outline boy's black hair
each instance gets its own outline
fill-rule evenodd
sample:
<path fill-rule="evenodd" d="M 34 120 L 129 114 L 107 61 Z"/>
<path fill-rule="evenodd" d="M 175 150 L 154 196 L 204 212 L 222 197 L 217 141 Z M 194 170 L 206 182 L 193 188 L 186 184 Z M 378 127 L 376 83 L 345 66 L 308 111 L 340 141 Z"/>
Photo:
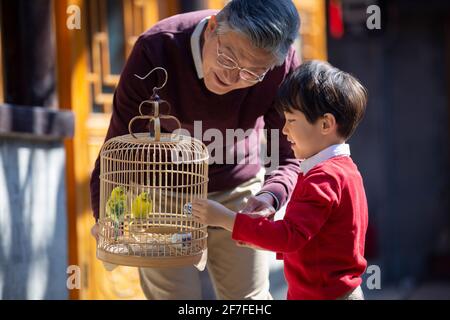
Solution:
<path fill-rule="evenodd" d="M 288 76 L 281 86 L 278 95 L 276 104 L 278 112 L 290 112 L 297 110 L 303 113 L 309 123 L 313 124 L 326 113 L 330 113 L 334 115 L 338 126 L 338 133 L 342 138 L 347 139 L 351 136 L 364 115 L 367 101 L 367 91 L 358 80 L 351 75 L 340 70 L 323 61 L 313 60 L 304 63 Z"/>

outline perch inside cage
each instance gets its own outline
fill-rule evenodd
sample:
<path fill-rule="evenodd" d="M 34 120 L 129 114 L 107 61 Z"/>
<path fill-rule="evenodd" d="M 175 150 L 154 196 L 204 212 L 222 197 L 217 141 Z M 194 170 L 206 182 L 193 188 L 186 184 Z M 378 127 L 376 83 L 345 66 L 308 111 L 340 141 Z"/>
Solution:
<path fill-rule="evenodd" d="M 100 228 L 97 255 L 100 260 L 111 264 L 144 267 L 164 267 L 192 265 L 197 264 L 205 253 L 207 235 L 206 226 L 197 221 L 191 213 L 190 204 L 194 198 L 206 198 L 208 178 L 208 152 L 206 146 L 197 139 L 173 133 L 160 133 L 160 118 L 175 121 L 180 128 L 179 120 L 171 116 L 159 114 L 159 101 L 148 100 L 142 103 L 139 110 L 146 103 L 151 105 L 154 112 L 152 116 L 141 115 L 132 119 L 129 125 L 130 134 L 113 138 L 105 143 L 100 153 L 100 209 L 99 224 Z M 148 120 L 154 128 L 154 136 L 147 133 L 133 133 L 132 128 L 135 120 Z"/>

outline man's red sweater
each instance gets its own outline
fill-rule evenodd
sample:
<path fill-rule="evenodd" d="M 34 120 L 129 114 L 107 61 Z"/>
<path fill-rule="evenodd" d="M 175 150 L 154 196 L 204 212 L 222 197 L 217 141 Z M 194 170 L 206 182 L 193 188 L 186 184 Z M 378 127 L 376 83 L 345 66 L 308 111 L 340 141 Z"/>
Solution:
<path fill-rule="evenodd" d="M 365 234 L 368 222 L 368 208 L 362 178 L 356 166 L 350 157 L 338 156 L 319 163 L 304 175 L 300 174 L 291 199 L 287 206 L 284 220 L 272 221 L 266 218 L 253 218 L 244 214 L 237 214 L 232 235 L 233 239 L 252 244 L 278 253 L 278 257 L 284 259 L 284 271 L 288 286 L 288 299 L 335 299 L 344 295 L 361 284 L 361 274 L 365 271 L 367 263 L 364 257 Z"/>

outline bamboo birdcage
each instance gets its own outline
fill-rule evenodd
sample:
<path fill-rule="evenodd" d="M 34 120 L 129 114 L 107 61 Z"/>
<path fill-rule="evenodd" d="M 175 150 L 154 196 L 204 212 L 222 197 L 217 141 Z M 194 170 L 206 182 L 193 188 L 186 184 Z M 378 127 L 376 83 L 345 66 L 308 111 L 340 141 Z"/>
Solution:
<path fill-rule="evenodd" d="M 104 262 L 119 265 L 142 267 L 168 267 L 197 265 L 206 253 L 206 243 L 207 235 L 206 226 L 200 223 L 191 213 L 191 203 L 194 198 L 206 198 L 208 178 L 208 152 L 206 146 L 200 141 L 194 138 L 174 133 L 161 133 L 160 119 L 173 120 L 181 127 L 180 122 L 173 116 L 160 114 L 160 104 L 166 101 L 158 100 L 156 93 L 155 87 L 152 98 L 141 103 L 139 107 L 140 116 L 133 118 L 129 124 L 129 134 L 110 139 L 103 146 L 100 153 L 100 189 L 99 236 L 97 247 L 97 257 Z M 135 120 L 146 120 L 153 124 L 155 134 L 143 133 L 133 133 L 132 127 Z M 144 115 L 141 108 L 147 104 L 153 107 L 153 115 Z"/>

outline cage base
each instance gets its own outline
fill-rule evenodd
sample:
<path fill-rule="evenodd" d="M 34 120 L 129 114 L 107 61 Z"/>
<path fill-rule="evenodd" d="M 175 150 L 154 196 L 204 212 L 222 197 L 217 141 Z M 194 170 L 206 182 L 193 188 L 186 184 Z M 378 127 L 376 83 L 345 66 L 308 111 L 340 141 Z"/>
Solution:
<path fill-rule="evenodd" d="M 165 267 L 178 267 L 191 266 L 195 265 L 199 263 L 203 255 L 203 251 L 200 252 L 194 255 L 187 256 L 161 257 L 150 257 L 132 256 L 128 256 L 117 254 L 111 253 L 104 250 L 97 248 L 97 258 L 102 261 L 113 264 L 118 265 L 134 267 L 156 268 Z"/>

